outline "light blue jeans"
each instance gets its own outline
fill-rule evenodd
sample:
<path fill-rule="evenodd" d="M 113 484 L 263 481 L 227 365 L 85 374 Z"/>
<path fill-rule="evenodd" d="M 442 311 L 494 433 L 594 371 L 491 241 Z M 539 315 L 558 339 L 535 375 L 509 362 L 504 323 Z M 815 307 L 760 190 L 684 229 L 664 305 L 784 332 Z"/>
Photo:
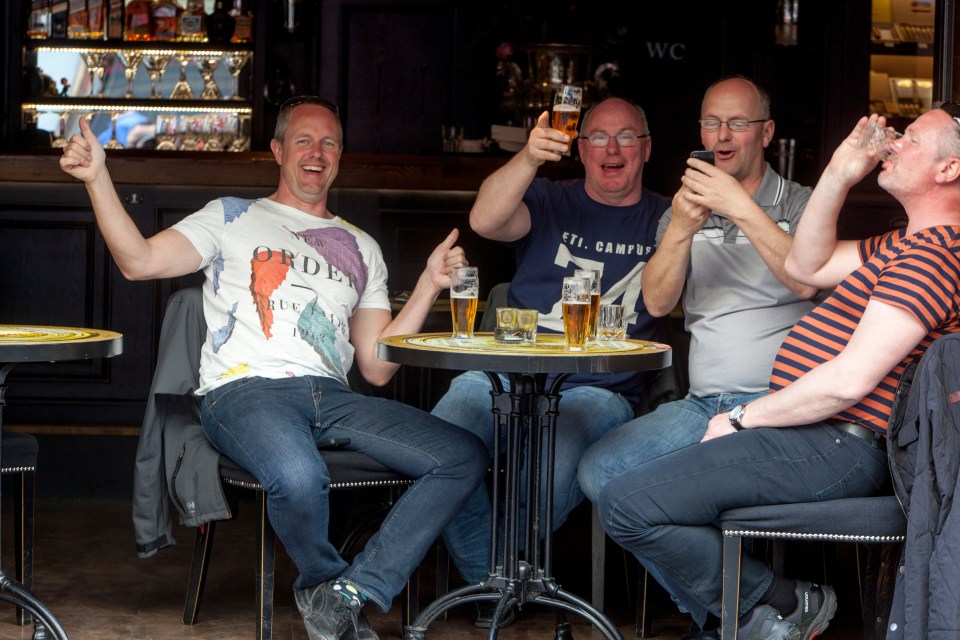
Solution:
<path fill-rule="evenodd" d="M 339 577 L 359 588 L 384 613 L 441 531 L 485 477 L 488 456 L 480 440 L 418 409 L 397 402 L 358 394 L 331 377 L 305 376 L 274 379 L 251 377 L 228 383 L 206 394 L 202 404 L 202 429 L 214 447 L 248 470 L 266 490 L 269 520 L 300 573 L 293 587 L 303 589 Z M 330 477 L 316 444 L 330 438 L 350 438 L 346 449 L 360 451 L 390 468 L 417 479 L 398 499 L 379 529 L 349 567 L 328 539 Z"/>
<path fill-rule="evenodd" d="M 555 447 L 553 519 L 552 530 L 558 528 L 566 519 L 571 510 L 581 502 L 584 496 L 577 481 L 577 466 L 584 451 L 610 430 L 628 420 L 633 414 L 631 405 L 620 395 L 604 389 L 583 386 L 565 390 L 561 394 L 556 428 Z M 485 486 L 480 486 L 442 533 L 443 539 L 463 579 L 473 585 L 488 577 L 490 567 L 491 501 Z M 434 415 L 478 436 L 487 446 L 486 464 L 490 462 L 493 451 L 493 415 L 491 411 L 491 384 L 485 373 L 473 371 L 462 374 L 453 380 L 449 389 L 432 411 Z M 501 375 L 504 390 L 510 390 L 509 381 Z M 521 478 L 521 486 L 526 486 L 526 469 Z M 505 447 L 505 438 L 501 438 L 501 444 Z"/>
<path fill-rule="evenodd" d="M 768 393 L 764 391 L 756 393 L 715 394 L 703 397 L 690 396 L 680 400 L 662 404 L 652 412 L 636 418 L 610 431 L 584 453 L 579 466 L 579 484 L 583 492 L 591 502 L 596 502 L 604 486 L 615 477 L 649 460 L 682 448 L 699 443 L 705 433 L 710 419 L 718 414 L 731 411 L 736 405 L 746 403 Z"/>

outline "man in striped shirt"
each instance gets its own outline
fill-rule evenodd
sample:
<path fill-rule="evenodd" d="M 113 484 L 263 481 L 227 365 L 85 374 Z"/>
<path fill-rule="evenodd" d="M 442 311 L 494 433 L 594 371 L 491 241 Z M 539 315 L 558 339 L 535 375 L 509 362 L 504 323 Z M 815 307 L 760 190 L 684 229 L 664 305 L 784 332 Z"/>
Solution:
<path fill-rule="evenodd" d="M 648 567 L 697 621 L 720 613 L 722 536 L 715 523 L 719 514 L 728 508 L 876 495 L 889 484 L 884 437 L 898 377 L 907 363 L 918 359 L 936 337 L 960 330 L 960 122 L 950 104 L 925 113 L 907 128 L 904 136 L 875 151 L 864 144 L 873 126 L 884 127 L 883 118 L 865 116 L 837 149 L 808 202 L 786 261 L 787 272 L 799 281 L 834 293 L 793 327 L 778 352 L 769 384 L 772 393 L 713 418 L 701 443 L 645 463 L 607 483 L 598 504 L 607 532 Z M 776 575 L 759 560 L 744 557 L 741 579 L 739 638 L 813 638 L 827 627 L 837 607 L 834 589 Z M 849 189 L 874 169 L 883 154 L 879 184 L 902 204 L 908 216 L 907 227 L 862 241 L 837 241 L 836 221 Z"/>

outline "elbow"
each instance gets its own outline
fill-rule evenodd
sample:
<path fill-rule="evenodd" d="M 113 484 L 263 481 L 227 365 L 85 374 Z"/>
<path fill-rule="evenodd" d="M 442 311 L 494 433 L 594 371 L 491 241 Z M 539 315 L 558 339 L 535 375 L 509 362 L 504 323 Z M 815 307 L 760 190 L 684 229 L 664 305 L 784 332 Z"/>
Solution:
<path fill-rule="evenodd" d="M 807 300 L 815 298 L 819 294 L 820 290 L 818 287 L 801 283 L 797 283 L 793 288 L 795 294 L 802 299 Z"/>

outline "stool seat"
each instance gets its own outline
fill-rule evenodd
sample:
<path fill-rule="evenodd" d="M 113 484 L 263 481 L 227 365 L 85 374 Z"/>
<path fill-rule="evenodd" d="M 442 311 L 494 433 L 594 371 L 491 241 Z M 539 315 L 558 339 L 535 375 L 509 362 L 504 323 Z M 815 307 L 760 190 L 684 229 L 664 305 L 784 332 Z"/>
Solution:
<path fill-rule="evenodd" d="M 32 435 L 5 430 L 2 435 L 2 452 L 0 452 L 0 462 L 1 466 L 0 473 L 20 473 L 26 471 L 36 471 L 38 448 L 37 439 Z"/>

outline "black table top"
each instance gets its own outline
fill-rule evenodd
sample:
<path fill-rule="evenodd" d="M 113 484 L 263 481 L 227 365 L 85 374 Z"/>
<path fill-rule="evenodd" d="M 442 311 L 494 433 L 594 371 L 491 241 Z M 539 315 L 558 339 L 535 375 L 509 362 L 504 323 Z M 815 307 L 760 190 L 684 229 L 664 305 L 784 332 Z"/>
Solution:
<path fill-rule="evenodd" d="M 454 339 L 447 333 L 423 333 L 419 334 L 393 336 L 379 340 L 378 355 L 382 360 L 421 367 L 460 370 L 475 370 L 505 373 L 585 373 L 635 371 L 661 369 L 670 365 L 672 356 L 671 347 L 662 343 L 634 340 L 588 342 L 587 351 L 569 352 L 564 350 L 563 334 L 539 334 L 535 345 L 496 343 L 491 333 L 476 333 L 473 339 Z"/>
<path fill-rule="evenodd" d="M 82 328 L 29 325 L 16 325 L 0 324 L 0 362 L 4 363 L 81 360 L 116 356 L 122 353 L 122 334 L 106 330 Z"/>

